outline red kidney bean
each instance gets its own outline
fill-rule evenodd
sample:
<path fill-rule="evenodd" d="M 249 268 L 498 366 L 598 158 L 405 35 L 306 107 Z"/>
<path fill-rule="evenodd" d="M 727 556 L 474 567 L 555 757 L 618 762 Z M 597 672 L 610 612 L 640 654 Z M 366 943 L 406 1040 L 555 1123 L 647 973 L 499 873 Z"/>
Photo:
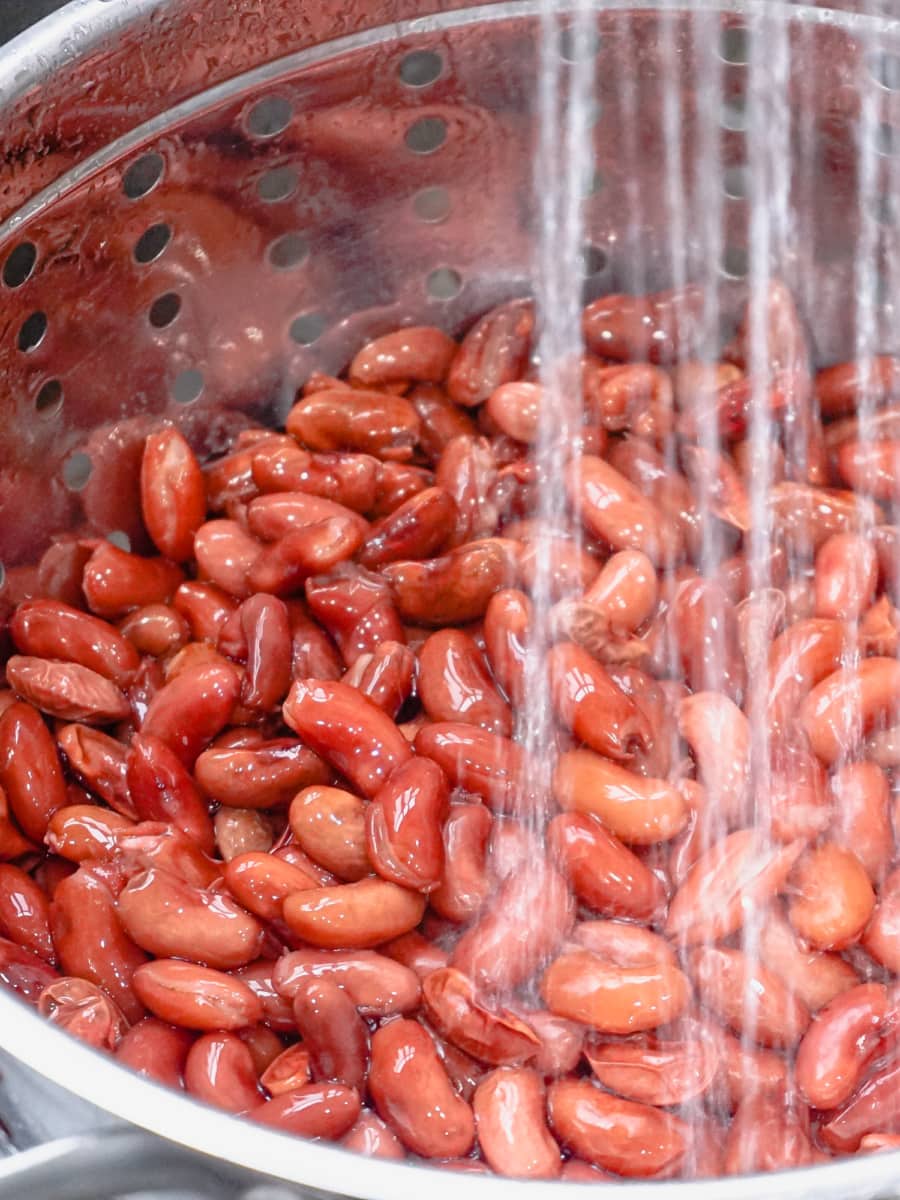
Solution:
<path fill-rule="evenodd" d="M 873 912 L 875 896 L 864 867 L 854 852 L 827 842 L 810 850 L 798 861 L 792 875 L 788 910 L 791 923 L 799 934 L 815 948 L 843 950 L 858 938 Z"/>
<path fill-rule="evenodd" d="M 157 822 L 142 822 L 114 830 L 112 834 L 116 859 L 129 874 L 156 867 L 176 876 L 192 886 L 206 888 L 213 886 L 222 877 L 223 867 L 203 853 L 196 844 L 170 825 Z"/>
<path fill-rule="evenodd" d="M 834 1109 L 849 1099 L 859 1081 L 864 1068 L 876 1048 L 887 1007 L 887 993 L 882 984 L 861 984 L 841 994 L 819 1011 L 812 1021 L 798 1047 L 795 1070 L 798 1090 L 812 1108 Z"/>
<path fill-rule="evenodd" d="M 359 880 L 371 873 L 366 827 L 367 811 L 365 803 L 349 792 L 339 788 L 315 786 L 304 789 L 291 802 L 288 819 L 295 838 L 304 851 L 316 862 L 339 878 L 350 882 Z"/>
<path fill-rule="evenodd" d="M 648 920 L 661 909 L 665 901 L 665 890 L 658 877 L 615 837 L 606 830 L 597 818 L 591 815 L 572 812 L 557 815 L 547 827 L 547 843 L 569 881 L 579 901 L 603 915 L 628 917 L 638 920 Z"/>
<path fill-rule="evenodd" d="M 553 787 L 557 801 L 565 810 L 594 814 L 616 836 L 627 843 L 642 845 L 667 840 L 677 835 L 688 822 L 688 808 L 682 795 L 676 787 L 663 780 L 640 776 L 588 750 L 578 749 L 565 752 L 560 756 L 554 776 Z"/>
<path fill-rule="evenodd" d="M 673 898 L 666 923 L 666 933 L 692 942 L 711 941 L 726 937 L 741 927 L 747 912 L 764 903 L 783 889 L 793 867 L 805 845 L 800 839 L 782 847 L 768 845 L 764 836 L 753 828 L 735 832 L 713 845 L 697 859 Z"/>
<path fill-rule="evenodd" d="M 234 1033 L 228 1032 L 204 1033 L 191 1047 L 187 1055 L 184 1071 L 185 1089 L 199 1100 L 233 1113 L 246 1113 L 260 1103 L 261 1097 L 257 1081 L 257 1075 L 250 1051 Z"/>
<path fill-rule="evenodd" d="M 394 720 L 412 693 L 416 682 L 416 656 L 409 647 L 396 642 L 387 641 L 372 653 L 359 656 L 344 676 L 343 682 L 356 688 L 375 703 Z"/>
<path fill-rule="evenodd" d="M 607 1089 L 633 1101 L 664 1107 L 682 1104 L 704 1094 L 712 1085 L 720 1067 L 719 1051 L 714 1043 L 687 1041 L 650 1041 L 641 1037 L 636 1040 L 598 1044 L 589 1043 L 584 1052 L 596 1079 Z"/>
<path fill-rule="evenodd" d="M 367 513 L 374 506 L 381 465 L 377 459 L 369 455 L 337 452 L 310 454 L 288 438 L 288 444 L 265 447 L 253 455 L 251 471 L 254 482 L 262 493 L 279 492 L 302 492 L 335 502 L 358 513 Z"/>
<path fill-rule="evenodd" d="M 900 870 L 896 869 L 886 878 L 879 891 L 878 900 L 871 918 L 862 938 L 862 944 L 869 955 L 893 973 L 900 973 Z"/>
<path fill-rule="evenodd" d="M 237 672 L 223 661 L 189 667 L 166 683 L 150 702 L 141 730 L 142 734 L 156 736 L 165 743 L 189 769 L 193 766 L 201 751 L 226 725 L 238 700 L 241 686 Z"/>
<path fill-rule="evenodd" d="M 108 996 L 94 984 L 78 978 L 60 978 L 47 986 L 39 997 L 37 1007 L 42 1016 L 93 1047 L 106 1050 L 114 1050 L 127 1028 L 127 1023 L 122 1013 Z"/>
<path fill-rule="evenodd" d="M 798 937 L 796 932 L 777 907 L 773 907 L 768 913 L 759 932 L 759 960 L 784 981 L 811 1012 L 815 1013 L 839 995 L 855 986 L 860 981 L 853 967 L 838 954 L 811 950 Z"/>
<path fill-rule="evenodd" d="M 135 609 L 151 604 L 168 602 L 185 577 L 179 567 L 165 559 L 149 559 L 121 550 L 110 542 L 102 541 L 95 548 L 84 569 L 83 590 L 90 609 L 100 617 L 120 617 Z"/>
<path fill-rule="evenodd" d="M 82 865 L 78 871 L 58 884 L 50 908 L 51 933 L 59 962 L 66 973 L 95 983 L 111 996 L 129 1021 L 139 1020 L 144 1014 L 141 998 L 133 982 L 135 971 L 147 962 L 147 956 L 124 931 L 117 916 L 115 896 L 98 874 Z"/>
<path fill-rule="evenodd" d="M 830 825 L 831 836 L 836 843 L 851 851 L 860 861 L 873 883 L 878 883 L 887 873 L 894 853 L 894 838 L 890 817 L 890 792 L 887 778 L 881 768 L 872 762 L 859 762 L 840 767 L 832 776 L 830 786 L 835 800 L 833 819 Z"/>
<path fill-rule="evenodd" d="M 183 1075 L 188 1053 L 194 1041 L 194 1035 L 188 1030 L 167 1024 L 152 1017 L 145 1017 L 125 1031 L 114 1050 L 116 1059 L 137 1073 L 179 1090 L 183 1088 Z"/>
<path fill-rule="evenodd" d="M 471 1056 L 494 1065 L 521 1064 L 534 1058 L 541 1041 L 530 1027 L 509 1010 L 488 1008 L 477 997 L 472 982 L 458 970 L 448 967 L 431 972 L 423 982 L 422 992 L 424 1009 L 430 1021 L 443 1037 Z"/>
<path fill-rule="evenodd" d="M 282 1051 L 261 1073 L 259 1081 L 266 1090 L 274 1097 L 301 1088 L 310 1082 L 310 1051 L 301 1044 L 296 1044 Z"/>
<path fill-rule="evenodd" d="M 365 537 L 358 555 L 358 561 L 367 568 L 376 569 L 396 560 L 415 558 L 427 558 L 439 552 L 449 539 L 457 523 L 457 508 L 453 497 L 441 487 L 425 488 L 412 496 L 371 526 Z"/>
<path fill-rule="evenodd" d="M 369 1081 L 369 1089 L 378 1113 L 408 1149 L 425 1158 L 444 1158 L 468 1154 L 474 1140 L 475 1128 L 472 1109 L 454 1090 L 440 1059 L 432 1038 L 418 1023 L 402 1018 L 381 1026 L 372 1039 L 372 1060 Z"/>
<path fill-rule="evenodd" d="M 120 628 L 123 635 L 140 654 L 161 658 L 166 658 L 176 653 L 187 643 L 190 637 L 190 631 L 186 620 L 174 607 L 164 604 L 154 604 L 136 610 L 121 623 Z"/>
<path fill-rule="evenodd" d="M 452 363 L 447 380 L 448 394 L 457 403 L 471 408 L 486 400 L 502 384 L 519 378 L 527 363 L 535 321 L 534 305 L 530 299 L 515 299 L 495 308 L 480 319 L 467 333 Z"/>
<path fill-rule="evenodd" d="M 522 748 L 511 740 L 463 722 L 442 722 L 424 726 L 415 737 L 416 752 L 433 760 L 445 773 L 453 786 L 481 796 L 491 807 L 501 812 L 513 810 L 529 787 L 528 763 Z"/>
<path fill-rule="evenodd" d="M 160 739 L 147 734 L 140 734 L 133 739 L 127 760 L 127 786 L 139 820 L 171 823 L 187 837 L 194 841 L 203 852 L 212 854 L 215 842 L 214 831 L 207 804 L 191 776 L 175 753 Z"/>
<path fill-rule="evenodd" d="M 125 930 L 135 943 L 157 957 L 177 957 L 222 969 L 244 966 L 257 957 L 262 943 L 263 929 L 253 917 L 227 896 L 193 887 L 177 877 L 156 868 L 133 876 L 118 897 L 117 912 Z"/>
<path fill-rule="evenodd" d="M 199 754 L 194 767 L 196 781 L 208 796 L 221 804 L 236 808 L 278 808 L 288 803 L 297 792 L 307 786 L 325 782 L 331 776 L 324 762 L 301 742 L 291 738 L 281 738 L 245 746 L 213 746 Z"/>
<path fill-rule="evenodd" d="M 319 391 L 301 400 L 289 413 L 286 422 L 287 431 L 312 451 L 349 451 L 367 453 L 386 460 L 408 461 L 418 437 L 420 424 L 416 410 L 404 398 L 385 392 L 358 389 L 350 391 L 342 388 Z"/>
<path fill-rule="evenodd" d="M 857 1149 L 863 1136 L 872 1132 L 891 1133 L 900 1132 L 900 1115 L 897 1104 L 897 1089 L 900 1076 L 900 1061 L 894 1053 L 877 1062 L 851 1098 L 837 1110 L 821 1128 L 820 1133 L 823 1142 L 832 1150 L 847 1152 Z"/>
<path fill-rule="evenodd" d="M 284 998 L 276 988 L 273 981 L 276 966 L 272 961 L 261 959 L 233 972 L 233 977 L 248 988 L 251 994 L 259 1004 L 262 1017 L 253 1017 L 249 1020 L 263 1020 L 267 1026 L 278 1033 L 296 1035 L 296 1026 L 290 1001 Z"/>
<path fill-rule="evenodd" d="M 577 508 L 588 532 L 607 542 L 617 550 L 641 550 L 655 564 L 676 560 L 682 553 L 681 535 L 660 508 L 640 492 L 622 475 L 602 459 L 586 455 L 566 470 L 566 483 L 570 501 Z"/>
<path fill-rule="evenodd" d="M 483 656 L 474 641 L 460 630 L 441 630 L 429 636 L 419 652 L 419 669 L 418 690 L 424 709 L 433 721 L 456 721 L 479 726 L 493 733 L 509 737 L 512 727 L 512 714 L 509 706 L 499 693 L 489 674 Z"/>
<path fill-rule="evenodd" d="M 407 397 L 420 417 L 421 425 L 419 437 L 419 447 L 431 464 L 437 462 L 449 442 L 458 437 L 476 437 L 476 428 L 468 414 L 451 400 L 442 388 L 428 384 L 419 384 L 411 389 Z"/>
<path fill-rule="evenodd" d="M 204 520 L 206 511 L 206 491 L 204 477 L 198 462 L 185 438 L 176 429 L 169 427 L 150 434 L 146 439 L 141 466 L 141 507 L 144 524 L 161 555 L 178 562 L 186 561 L 192 557 L 194 537 Z"/>
<path fill-rule="evenodd" d="M 745 1039 L 755 1041 L 764 1046 L 786 1048 L 796 1045 L 808 1026 L 810 1018 L 806 1007 L 777 976 L 761 965 L 753 963 L 742 951 L 708 945 L 692 950 L 689 959 L 689 968 L 705 1004 Z"/>
<path fill-rule="evenodd" d="M 53 739 L 39 713 L 30 705 L 18 701 L 7 708 L 0 717 L 0 781 L 13 814 L 27 837 L 38 843 L 42 840 L 52 815 L 66 804 L 65 784 Z"/>
<path fill-rule="evenodd" d="M 588 1025 L 605 1034 L 627 1034 L 655 1028 L 675 1019 L 684 1011 L 689 995 L 687 978 L 672 964 L 625 966 L 606 960 L 589 950 L 574 949 L 562 953 L 545 972 L 541 984 L 542 997 L 553 1014 Z"/>
<path fill-rule="evenodd" d="M 343 1083 L 360 1091 L 364 1086 L 368 1069 L 369 1051 L 368 1027 L 358 1013 L 352 999 L 338 984 L 326 977 L 306 977 L 297 981 L 293 999 L 293 1013 L 304 1047 L 308 1050 L 311 1074 L 316 1081 L 330 1080 Z"/>
<path fill-rule="evenodd" d="M 81 783 L 118 813 L 128 818 L 137 817 L 138 813 L 132 797 L 127 777 L 129 752 L 118 740 L 88 726 L 75 723 L 58 729 L 57 743 L 70 770 Z"/>
<path fill-rule="evenodd" d="M 236 601 L 228 594 L 209 582 L 186 581 L 177 588 L 172 599 L 172 606 L 187 622 L 194 640 L 208 642 L 213 644 L 217 642 L 220 629 L 228 618 L 237 608 Z"/>
<path fill-rule="evenodd" d="M 560 1151 L 546 1124 L 544 1085 L 536 1072 L 528 1069 L 505 1067 L 492 1072 L 481 1080 L 473 1095 L 473 1107 L 479 1143 L 483 1153 L 492 1169 L 501 1175 L 526 1178 L 553 1178 L 559 1175 L 561 1166 Z"/>
<path fill-rule="evenodd" d="M 444 864 L 442 825 L 449 806 L 447 778 L 439 767 L 428 759 L 414 758 L 397 768 L 382 785 L 365 812 L 366 854 L 377 874 L 404 887 L 427 893 L 433 891 L 441 882 Z"/>
<path fill-rule="evenodd" d="M 704 298 L 701 288 L 692 285 L 683 289 L 660 292 L 645 296 L 614 294 L 602 297 L 587 306 L 583 314 L 583 330 L 588 349 L 611 360 L 633 359 L 666 363 L 685 356 L 692 338 L 696 336 L 694 321 L 703 310 Z"/>
<path fill-rule="evenodd" d="M 312 945 L 329 949 L 348 949 L 371 948 L 411 930 L 419 924 L 425 909 L 425 897 L 382 879 L 366 878 L 353 883 L 318 888 L 292 894 L 285 900 L 283 908 L 284 918 L 290 928 L 301 938 Z"/>
<path fill-rule="evenodd" d="M 16 647 L 23 656 L 41 659 L 57 659 L 77 664 L 105 677 L 121 687 L 128 686 L 140 663 L 137 650 L 110 624 L 59 601 L 42 599 L 25 602 L 17 607 L 10 620 L 10 632 Z"/>
<path fill-rule="evenodd" d="M 188 1028 L 203 1031 L 227 1031 L 241 1028 L 262 1019 L 262 1004 L 248 986 L 238 979 L 207 967 L 174 959 L 158 959 L 145 963 L 134 972 L 133 988 L 141 1002 L 162 1020 Z"/>
<path fill-rule="evenodd" d="M 225 869 L 225 881 L 233 896 L 245 908 L 263 920 L 277 922 L 281 920 L 283 901 L 292 893 L 319 886 L 319 881 L 301 868 L 267 853 L 247 852 L 238 855 L 231 860 Z"/>
<path fill-rule="evenodd" d="M 430 627 L 460 624 L 480 619 L 485 613 L 491 597 L 499 590 L 513 585 L 517 572 L 515 544 L 501 538 L 488 538 L 459 546 L 441 557 L 420 561 L 396 561 L 384 567 L 382 573 L 391 586 L 392 594 L 400 616 L 408 622 Z"/>
<path fill-rule="evenodd" d="M 897 359 L 886 355 L 877 355 L 863 362 L 850 362 L 838 364 L 819 371 L 815 378 L 815 395 L 823 417 L 830 418 L 854 412 L 863 399 L 882 405 L 894 400 L 900 390 L 900 366 Z"/>
<path fill-rule="evenodd" d="M 36 1005 L 44 989 L 59 978 L 59 973 L 43 958 L 29 950 L 7 939 L 0 938 L 0 983 L 11 989 L 28 1002 Z"/>
<path fill-rule="evenodd" d="M 309 1084 L 295 1090 L 287 1092 L 262 1103 L 248 1114 L 252 1120 L 304 1138 L 314 1138 L 334 1141 L 343 1136 L 353 1125 L 359 1116 L 360 1102 L 358 1094 L 351 1088 L 337 1084 Z"/>
<path fill-rule="evenodd" d="M 512 703 L 519 705 L 524 700 L 526 647 L 532 618 L 531 602 L 523 592 L 513 589 L 505 589 L 498 592 L 491 598 L 484 616 L 484 633 L 486 654 L 494 676 Z"/>
<path fill-rule="evenodd" d="M 813 689 L 802 703 L 800 710 L 800 721 L 816 754 L 829 766 L 843 756 L 849 755 L 878 722 L 894 723 L 900 710 L 900 661 L 891 658 L 875 657 L 863 660 L 858 666 L 834 671 Z"/>
<path fill-rule="evenodd" d="M 294 684 L 284 705 L 285 720 L 304 742 L 328 761 L 368 797 L 372 797 L 393 769 L 407 761 L 411 754 L 408 744 L 394 722 L 370 700 L 344 684 L 325 681 L 305 680 Z"/>
<path fill-rule="evenodd" d="M 68 805 L 56 812 L 50 821 L 44 841 L 53 852 L 74 863 L 111 858 L 117 850 L 115 834 L 117 830 L 130 828 L 134 823 L 129 818 L 96 805 Z"/>
<path fill-rule="evenodd" d="M 6 663 L 6 674 L 8 682 L 21 697 L 52 717 L 65 720 L 104 724 L 126 719 L 131 715 L 131 707 L 124 693 L 110 681 L 94 671 L 74 663 L 65 663 L 23 656 L 13 656 Z"/>
<path fill-rule="evenodd" d="M 728 697 L 716 692 L 697 692 L 681 701 L 679 708 L 679 730 L 693 753 L 698 769 L 698 776 L 709 794 L 709 799 L 729 824 L 742 824 L 745 817 L 749 778 L 750 725 L 743 712 Z"/>
<path fill-rule="evenodd" d="M 456 944 L 451 956 L 450 964 L 472 979 L 477 987 L 494 988 L 504 986 L 513 988 L 531 976 L 538 967 L 553 955 L 573 925 L 574 909 L 571 895 L 563 878 L 547 863 L 537 859 L 530 864 L 527 872 L 511 874 L 500 886 L 492 900 Z M 528 938 L 523 940 L 521 933 L 527 922 L 529 930 Z"/>
<path fill-rule="evenodd" d="M 478 912 L 492 887 L 486 864 L 487 845 L 493 822 L 490 811 L 480 804 L 453 804 L 443 826 L 444 866 L 443 877 L 437 888 L 430 894 L 429 902 L 438 914 L 451 921 L 460 922 L 468 920 Z"/>
<path fill-rule="evenodd" d="M 632 758 L 633 747 L 646 748 L 652 735 L 649 723 L 632 701 L 615 683 L 600 664 L 583 649 L 571 642 L 562 642 L 553 647 L 548 654 L 551 693 L 558 716 L 580 741 L 599 753 L 620 761 L 627 761 Z"/>
<path fill-rule="evenodd" d="M 457 350 L 457 344 L 439 329 L 427 326 L 418 326 L 401 329 L 384 335 L 365 345 L 353 359 L 348 370 L 350 381 L 365 387 L 410 380 L 439 383 L 444 379 Z"/>
<path fill-rule="evenodd" d="M 554 1082 L 548 1090 L 548 1107 L 550 1126 L 563 1144 L 583 1159 L 627 1177 L 665 1177 L 674 1173 L 689 1150 L 689 1127 L 675 1116 L 648 1105 L 640 1104 L 604 1093 L 587 1080 L 569 1079 Z"/>
<path fill-rule="evenodd" d="M 790 1111 L 784 1099 L 751 1093 L 739 1105 L 728 1134 L 725 1150 L 724 1169 L 727 1174 L 737 1174 L 809 1165 L 817 1159 L 816 1151 L 798 1116 Z"/>
<path fill-rule="evenodd" d="M 47 896 L 35 880 L 22 869 L 11 864 L 3 863 L 0 867 L 0 933 L 18 945 L 33 952 L 52 964 L 56 958 L 50 928 L 50 911 Z"/>
<path fill-rule="evenodd" d="M 348 1133 L 344 1135 L 340 1143 L 343 1148 L 366 1156 L 396 1160 L 405 1158 L 405 1152 L 401 1143 L 386 1125 L 373 1113 L 364 1110 Z"/>
<path fill-rule="evenodd" d="M 421 992 L 418 978 L 410 968 L 381 954 L 366 949 L 349 952 L 306 949 L 283 955 L 274 969 L 274 981 L 280 993 L 292 999 L 307 978 L 321 978 L 331 980 L 344 989 L 360 1012 L 366 1016 L 386 1016 L 413 1011 L 420 1002 Z"/>

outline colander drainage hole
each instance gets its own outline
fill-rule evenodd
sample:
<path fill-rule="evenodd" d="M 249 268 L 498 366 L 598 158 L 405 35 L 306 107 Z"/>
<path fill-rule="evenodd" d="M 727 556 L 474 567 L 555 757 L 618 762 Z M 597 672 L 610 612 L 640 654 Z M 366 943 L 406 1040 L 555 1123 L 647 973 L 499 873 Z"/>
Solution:
<path fill-rule="evenodd" d="M 878 153 L 885 156 L 895 156 L 900 154 L 900 129 L 888 123 L 882 123 L 876 131 L 875 148 Z"/>
<path fill-rule="evenodd" d="M 125 532 L 121 530 L 116 530 L 111 532 L 107 536 L 107 540 L 120 549 L 126 552 L 130 552 L 131 548 L 131 541 L 129 535 Z"/>
<path fill-rule="evenodd" d="M 725 62 L 732 65 L 746 65 L 749 61 L 749 30 L 743 26 L 731 26 L 723 30 L 720 40 L 719 54 L 721 59 Z"/>
<path fill-rule="evenodd" d="M 423 117 L 412 124 L 407 131 L 405 139 L 407 148 L 415 154 L 429 154 L 437 150 L 445 142 L 447 134 L 447 125 L 443 118 L 437 117 Z"/>
<path fill-rule="evenodd" d="M 875 80 L 888 90 L 895 91 L 900 89 L 900 55 L 885 52 L 874 55 L 869 61 L 869 70 Z"/>
<path fill-rule="evenodd" d="M 161 256 L 172 238 L 172 230 L 166 223 L 157 223 L 146 230 L 137 241 L 134 251 L 135 260 L 142 264 L 148 264 Z"/>
<path fill-rule="evenodd" d="M 165 163 L 161 155 L 156 152 L 150 152 L 141 156 L 130 165 L 124 173 L 122 185 L 125 196 L 130 199 L 138 199 L 146 195 L 158 184 L 162 177 Z"/>
<path fill-rule="evenodd" d="M 197 400 L 203 391 L 204 381 L 202 373 L 198 369 L 191 368 L 183 371 L 173 380 L 171 392 L 173 399 L 180 404 L 189 404 Z"/>
<path fill-rule="evenodd" d="M 724 251 L 721 264 L 723 273 L 729 278 L 738 279 L 746 277 L 749 270 L 749 256 L 746 248 L 738 246 L 727 246 Z"/>
<path fill-rule="evenodd" d="M 293 232 L 282 235 L 271 244 L 268 251 L 268 258 L 271 265 L 280 270 L 289 269 L 299 265 L 306 260 L 309 254 L 309 245 L 306 238 L 301 234 Z"/>
<path fill-rule="evenodd" d="M 292 116 L 292 105 L 286 98 L 279 96 L 268 96 L 254 104 L 247 115 L 247 128 L 250 134 L 259 138 L 273 137 L 282 132 L 288 125 Z"/>
<path fill-rule="evenodd" d="M 37 412 L 45 416 L 53 416 L 61 409 L 63 401 L 63 388 L 59 380 L 51 379 L 44 383 L 37 394 L 35 401 L 35 408 Z"/>
<path fill-rule="evenodd" d="M 419 220 L 429 223 L 437 223 L 445 220 L 449 214 L 451 206 L 450 197 L 447 188 L 436 186 L 421 190 L 413 197 L 413 210 Z"/>
<path fill-rule="evenodd" d="M 27 353 L 36 349 L 42 342 L 47 332 L 48 324 L 46 314 L 41 311 L 35 311 L 27 317 L 20 328 L 18 338 L 18 347 L 20 351 Z"/>
<path fill-rule="evenodd" d="M 0 590 L 4 587 L 6 580 L 6 572 L 5 565 L 0 561 Z"/>
<path fill-rule="evenodd" d="M 587 244 L 582 249 L 581 256 L 584 272 L 587 277 L 596 275 L 603 271 L 608 264 L 608 257 L 605 251 L 601 248 L 591 244 Z"/>
<path fill-rule="evenodd" d="M 175 293 L 165 293 L 156 299 L 151 306 L 149 312 L 149 321 L 154 328 L 162 329 L 173 323 L 181 310 L 181 298 Z"/>
<path fill-rule="evenodd" d="M 64 463 L 62 473 L 64 485 L 70 491 L 80 491 L 85 487 L 91 476 L 93 469 L 93 464 L 90 456 L 82 452 L 75 452 Z"/>
<path fill-rule="evenodd" d="M 728 198 L 737 200 L 746 198 L 749 194 L 750 176 L 748 165 L 744 162 L 726 167 L 723 173 L 723 191 Z"/>
<path fill-rule="evenodd" d="M 462 277 L 456 270 L 446 267 L 436 269 L 429 274 L 426 281 L 426 291 L 430 298 L 437 300 L 449 300 L 455 298 L 460 292 L 462 288 Z"/>
<path fill-rule="evenodd" d="M 269 170 L 260 177 L 257 183 L 257 191 L 259 196 L 263 201 L 271 203 L 287 199 L 296 190 L 298 183 L 298 175 L 296 170 L 289 166 L 281 166 Z"/>
<path fill-rule="evenodd" d="M 310 346 L 320 338 L 326 327 L 326 319 L 319 313 L 309 313 L 298 316 L 291 324 L 289 330 L 289 335 L 293 341 L 302 346 Z"/>
<path fill-rule="evenodd" d="M 8 288 L 16 288 L 25 283 L 32 273 L 37 260 L 37 250 L 34 244 L 30 242 L 22 242 L 13 249 L 5 261 L 2 274 L 3 282 Z"/>
<path fill-rule="evenodd" d="M 441 57 L 437 52 L 429 50 L 421 50 L 411 52 L 404 56 L 400 64 L 398 73 L 402 83 L 411 88 L 421 88 L 429 85 L 438 79 L 443 69 L 443 62 Z"/>
<path fill-rule="evenodd" d="M 600 46 L 600 34 L 595 28 L 581 32 L 570 26 L 562 30 L 559 40 L 559 56 L 565 62 L 571 64 L 581 61 L 586 61 L 597 54 Z"/>

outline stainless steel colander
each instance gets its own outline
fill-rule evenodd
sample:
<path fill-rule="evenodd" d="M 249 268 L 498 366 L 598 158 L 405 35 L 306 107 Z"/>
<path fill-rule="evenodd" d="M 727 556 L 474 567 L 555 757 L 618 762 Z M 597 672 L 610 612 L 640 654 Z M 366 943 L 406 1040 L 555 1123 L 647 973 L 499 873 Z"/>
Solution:
<path fill-rule="evenodd" d="M 476 313 L 529 287 L 538 214 L 532 180 L 536 135 L 537 3 L 531 0 L 466 7 L 452 0 L 76 0 L 0 53 L 0 555 L 11 596 L 20 566 L 35 560 L 52 538 L 88 529 L 142 546 L 136 494 L 136 460 L 147 427 L 165 413 L 205 452 L 216 451 L 250 418 L 279 416 L 311 369 L 338 370 L 365 338 L 412 319 L 457 331 Z M 823 364 L 852 353 L 860 317 L 854 297 L 860 230 L 867 229 L 878 286 L 873 321 L 881 351 L 900 351 L 893 266 L 900 236 L 900 24 L 885 18 L 760 1 L 680 4 L 598 1 L 592 184 L 585 197 L 585 256 L 590 290 L 651 290 L 681 279 L 719 277 L 726 323 L 742 300 L 747 257 L 746 28 L 779 19 L 785 57 L 785 139 L 791 146 L 781 273 L 796 290 Z M 514 1183 L 356 1157 L 240 1122 L 138 1078 L 74 1041 L 5 993 L 0 995 L 0 1047 L 66 1091 L 49 1091 L 47 1104 L 73 1105 L 75 1141 L 43 1145 L 0 1166 L 0 1197 L 95 1197 L 103 1187 L 187 1179 L 216 1195 L 268 1200 L 302 1191 L 386 1200 L 455 1197 L 462 1183 L 476 1200 L 526 1191 L 538 1200 L 565 1200 L 578 1184 Z M 809 1197 L 872 1200 L 900 1192 L 900 1154 L 882 1154 L 762 1178 L 629 1185 L 632 1200 Z M 712 123 L 721 152 L 719 178 L 700 177 L 690 166 Z M 861 190 L 859 113 L 868 112 L 874 154 Z M 678 238 L 672 235 L 672 179 L 686 197 Z M 665 134 L 675 112 L 681 133 L 677 155 Z M 711 51 L 721 60 L 711 98 L 707 65 Z M 708 229 L 710 196 L 723 221 Z"/>

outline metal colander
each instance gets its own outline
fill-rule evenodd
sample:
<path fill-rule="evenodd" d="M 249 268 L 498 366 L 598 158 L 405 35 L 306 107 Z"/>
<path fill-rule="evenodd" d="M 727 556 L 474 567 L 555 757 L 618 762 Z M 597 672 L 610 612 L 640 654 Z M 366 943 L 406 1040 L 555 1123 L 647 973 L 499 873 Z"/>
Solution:
<path fill-rule="evenodd" d="M 54 536 L 90 530 L 145 548 L 137 501 L 137 461 L 146 428 L 163 416 L 176 421 L 204 454 L 221 450 L 247 419 L 278 419 L 312 369 L 338 371 L 365 339 L 410 320 L 459 332 L 474 315 L 530 287 L 539 210 L 533 180 L 537 136 L 538 4 L 532 0 L 467 7 L 443 0 L 75 0 L 0 54 L 0 552 L 11 597 L 18 567 L 35 560 Z M 783 139 L 790 149 L 780 273 L 797 294 L 822 364 L 852 355 L 860 318 L 854 296 L 861 230 L 869 230 L 877 288 L 874 324 L 882 352 L 900 351 L 894 273 L 900 213 L 900 25 L 890 20 L 770 2 L 676 4 L 607 0 L 597 5 L 593 175 L 584 195 L 587 290 L 655 290 L 686 279 L 717 280 L 726 325 L 745 299 L 748 243 L 747 39 L 778 18 L 784 62 Z M 402 1164 L 367 1161 L 237 1122 L 129 1074 L 65 1036 L 6 995 L 0 995 L 0 1046 L 93 1105 L 209 1156 L 193 1164 L 219 1195 L 245 1194 L 249 1170 L 344 1195 L 404 1200 L 428 1189 L 437 1199 L 457 1194 L 458 1176 Z M 0 1195 L 93 1196 L 112 1161 L 136 1175 L 170 1161 L 161 1144 L 121 1129 L 85 1140 L 76 1159 L 54 1159 L 46 1147 L 0 1168 Z M 860 1197 L 886 1196 L 900 1178 L 898 1155 L 878 1155 L 765 1178 L 630 1186 L 630 1197 Z M 476 1199 L 522 1189 L 553 1200 L 572 1195 L 573 1186 L 465 1178 Z M 860 112 L 871 115 L 874 153 L 861 189 Z M 695 147 L 710 142 L 716 136 L 718 176 L 697 172 Z M 558 51 L 564 64 L 576 53 L 561 21 Z M 673 232 L 673 179 L 685 201 Z"/>

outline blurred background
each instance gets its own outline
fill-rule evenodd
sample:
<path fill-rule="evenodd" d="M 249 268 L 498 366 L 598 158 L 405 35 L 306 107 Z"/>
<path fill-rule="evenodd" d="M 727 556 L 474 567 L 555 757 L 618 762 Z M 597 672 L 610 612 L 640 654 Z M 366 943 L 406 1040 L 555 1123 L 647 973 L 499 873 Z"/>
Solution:
<path fill-rule="evenodd" d="M 9 40 L 29 25 L 62 6 L 65 0 L 0 0 L 0 43 Z"/>

